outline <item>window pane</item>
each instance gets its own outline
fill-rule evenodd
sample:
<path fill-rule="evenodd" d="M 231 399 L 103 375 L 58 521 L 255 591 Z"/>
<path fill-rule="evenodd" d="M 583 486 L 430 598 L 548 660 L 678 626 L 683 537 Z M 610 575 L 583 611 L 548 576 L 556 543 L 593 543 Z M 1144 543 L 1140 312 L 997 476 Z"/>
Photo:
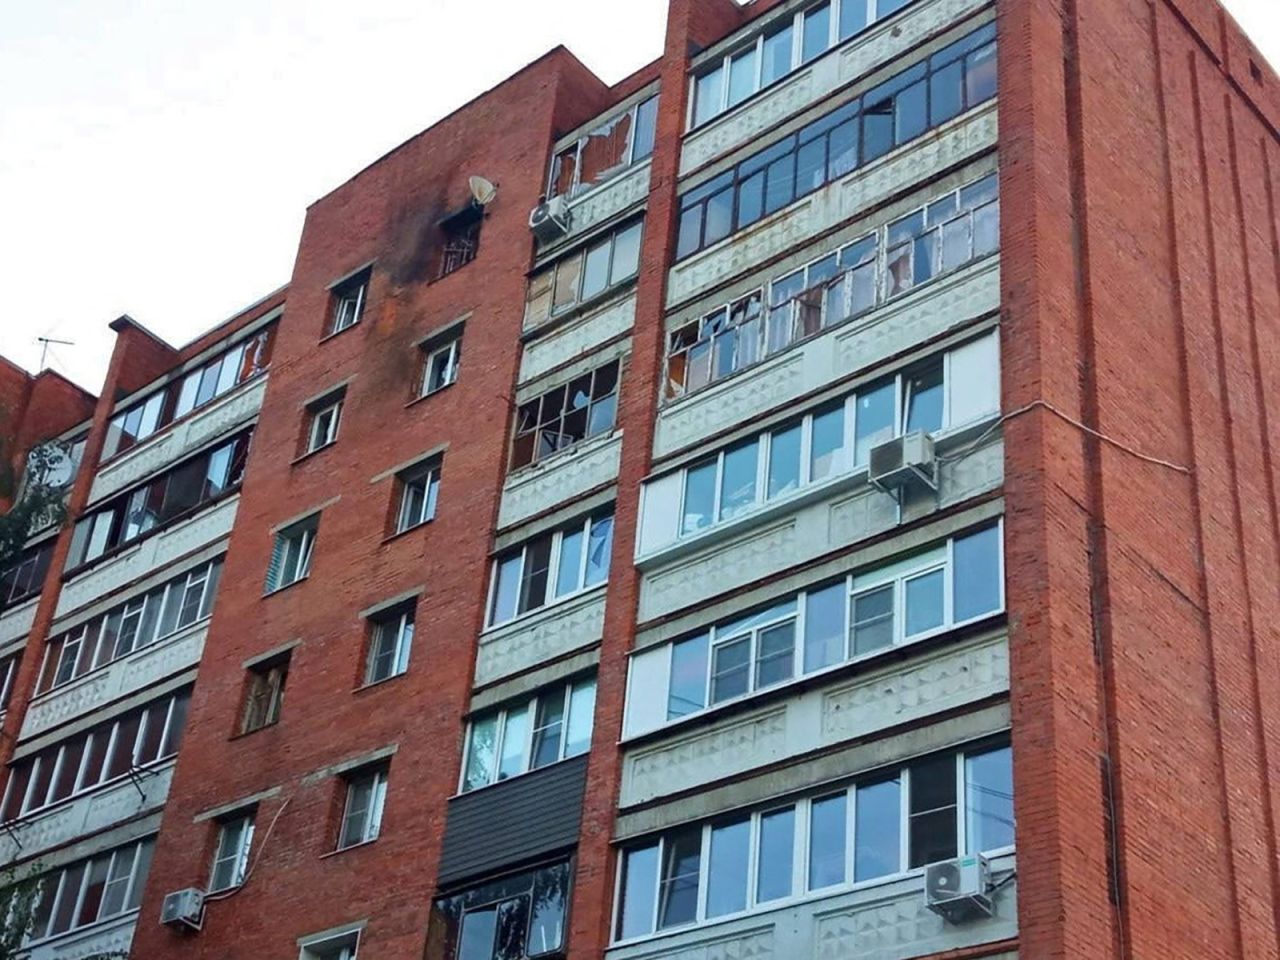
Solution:
<path fill-rule="evenodd" d="M 758 858 L 758 874 L 756 896 L 758 903 L 789 896 L 792 890 L 794 843 L 794 807 L 761 816 Z"/>
<path fill-rule="evenodd" d="M 732 58 L 730 62 L 728 105 L 733 106 L 750 96 L 756 89 L 758 62 L 757 46 L 753 46 Z"/>
<path fill-rule="evenodd" d="M 893 438 L 895 417 L 895 385 L 890 381 L 875 388 L 858 394 L 856 398 L 855 442 L 855 464 L 867 464 L 871 447 Z"/>
<path fill-rule="evenodd" d="M 840 406 L 814 416 L 812 423 L 810 482 L 817 482 L 835 475 L 843 467 L 841 454 L 844 446 L 844 407 Z"/>
<path fill-rule="evenodd" d="M 80 890 L 85 878 L 87 863 L 81 862 L 66 868 L 63 872 L 63 884 L 50 927 L 50 934 L 62 933 L 71 928 L 74 918 L 76 906 Z"/>
<path fill-rule="evenodd" d="M 761 631 L 758 638 L 756 677 L 755 688 L 760 689 L 790 679 L 793 675 L 793 668 L 795 637 L 795 621 L 790 621 Z"/>
<path fill-rule="evenodd" d="M 842 581 L 823 589 L 809 592 L 806 596 L 804 658 L 804 672 L 811 672 L 841 661 L 845 655 L 845 613 L 847 585 Z"/>
<path fill-rule="evenodd" d="M 557 574 L 555 595 L 558 597 L 566 595 L 579 589 L 581 573 L 582 553 L 584 534 L 580 528 L 562 535 L 559 564 Z"/>
<path fill-rule="evenodd" d="M 701 465 L 690 469 L 686 472 L 681 531 L 681 535 L 687 535 L 710 525 L 713 521 L 717 467 L 717 461 L 713 460 Z"/>
<path fill-rule="evenodd" d="M 944 622 L 943 593 L 944 587 L 944 571 L 936 570 L 930 573 L 907 580 L 905 584 L 905 636 L 909 637 L 942 626 Z"/>
<path fill-rule="evenodd" d="M 720 108 L 724 78 L 724 67 L 720 66 L 714 70 L 697 78 L 695 85 L 693 125 L 697 126 L 717 114 Z"/>
<path fill-rule="evenodd" d="M 913 868 L 954 857 L 956 853 L 956 765 L 954 755 L 943 755 L 918 762 L 910 767 L 910 855 L 909 866 Z"/>
<path fill-rule="evenodd" d="M 764 212 L 764 195 L 765 173 L 760 171 L 743 180 L 738 186 L 738 227 L 743 228 L 760 219 Z"/>
<path fill-rule="evenodd" d="M 727 236 L 732 230 L 733 202 L 734 191 L 730 188 L 722 191 L 711 197 L 706 203 L 703 245 L 708 246 Z"/>
<path fill-rule="evenodd" d="M 526 951 L 527 955 L 538 955 L 559 949 L 563 943 L 569 881 L 567 864 L 541 869 L 535 872 L 532 897 L 532 909 Z"/>
<path fill-rule="evenodd" d="M 618 932 L 619 940 L 650 933 L 653 929 L 658 876 L 658 844 L 650 846 L 629 851 L 625 854 L 621 887 L 622 904 L 619 911 Z"/>
<path fill-rule="evenodd" d="M 705 706 L 707 676 L 708 634 L 704 633 L 676 643 L 672 649 L 671 674 L 666 717 L 670 720 L 700 710 Z"/>
<path fill-rule="evenodd" d="M 741 911 L 746 908 L 751 822 L 749 818 L 713 828 L 711 832 L 708 873 L 708 889 L 706 916 L 710 918 Z"/>
<path fill-rule="evenodd" d="M 563 729 L 564 693 L 558 689 L 538 698 L 536 723 L 533 738 L 532 759 L 531 768 L 538 768 L 555 762 L 560 758 L 561 740 Z"/>
<path fill-rule="evenodd" d="M 495 751 L 498 720 L 496 715 L 473 722 L 471 726 L 466 773 L 463 790 L 470 790 L 487 784 L 493 781 L 495 770 Z"/>
<path fill-rule="evenodd" d="M 1011 751 L 1008 746 L 997 749 L 966 757 L 965 777 L 966 781 L 966 852 L 975 853 L 994 850 L 1014 844 L 1014 819 L 1012 765 Z"/>
<path fill-rule="evenodd" d="M 769 457 L 767 498 L 771 499 L 793 492 L 799 488 L 800 481 L 801 425 L 798 424 L 790 428 L 776 432 L 771 436 Z"/>
<path fill-rule="evenodd" d="M 718 645 L 714 648 L 711 684 L 711 701 L 715 703 L 744 694 L 748 691 L 750 678 L 750 636 Z"/>
<path fill-rule="evenodd" d="M 894 779 L 859 786 L 856 791 L 855 818 L 854 882 L 858 882 L 896 873 L 900 871 L 900 807 L 901 799 L 900 780 Z"/>
<path fill-rule="evenodd" d="M 789 23 L 785 28 L 765 38 L 763 44 L 762 85 L 767 85 L 789 72 L 792 64 L 792 27 Z"/>
<path fill-rule="evenodd" d="M 105 854 L 94 858 L 91 864 L 82 903 L 74 922 L 77 927 L 97 921 L 107 878 L 107 871 L 110 864 L 110 854 Z"/>
<path fill-rule="evenodd" d="M 846 795 L 842 793 L 835 796 L 813 801 L 811 807 L 808 884 L 811 891 L 844 882 L 845 875 L 846 815 Z"/>
<path fill-rule="evenodd" d="M 864 29 L 867 23 L 867 0 L 842 0 L 840 7 L 839 36 L 841 40 L 849 38 Z"/>
<path fill-rule="evenodd" d="M 907 413 L 905 431 L 923 430 L 930 433 L 939 430 L 943 427 L 943 364 L 941 358 L 906 378 Z"/>
<path fill-rule="evenodd" d="M 464 915 L 459 937 L 458 960 L 494 960 L 494 944 L 497 926 L 497 906 L 469 912 Z"/>
<path fill-rule="evenodd" d="M 957 538 L 953 544 L 953 620 L 959 622 L 999 609 L 1001 604 L 1000 559 L 1000 532 L 998 526 L 993 526 L 964 537 Z"/>
<path fill-rule="evenodd" d="M 895 99 L 895 142 L 901 144 L 920 135 L 928 126 L 927 95 L 926 82 L 921 80 L 899 92 Z"/>
<path fill-rule="evenodd" d="M 659 100 L 656 94 L 638 105 L 636 117 L 635 132 L 633 136 L 632 163 L 637 162 L 650 155 L 653 150 L 655 139 L 657 109 Z"/>
<path fill-rule="evenodd" d="M 894 146 L 894 114 L 892 97 L 865 105 L 862 114 L 863 131 L 862 135 L 863 149 L 863 162 L 868 163 L 888 152 Z"/>
<path fill-rule="evenodd" d="M 701 827 L 695 826 L 669 836 L 664 844 L 663 868 L 661 880 L 658 925 L 661 929 L 692 922 L 696 919 L 701 849 Z"/>
<path fill-rule="evenodd" d="M 552 540 L 550 536 L 543 536 L 529 543 L 524 549 L 524 563 L 521 573 L 520 595 L 518 610 L 522 613 L 538 608 L 546 603 L 548 582 L 550 571 Z"/>
<path fill-rule="evenodd" d="M 614 241 L 613 256 L 609 280 L 610 285 L 616 284 L 635 274 L 638 269 L 642 223 L 638 222 L 616 234 Z"/>
<path fill-rule="evenodd" d="M 808 62 L 824 52 L 828 46 L 830 26 L 830 5 L 825 3 L 805 13 L 803 20 L 802 62 Z"/>
<path fill-rule="evenodd" d="M 889 646 L 894 642 L 893 613 L 894 590 L 891 584 L 857 596 L 853 600 L 852 616 L 853 626 L 853 655 L 858 656 Z"/>
<path fill-rule="evenodd" d="M 592 519 L 588 537 L 587 552 L 587 563 L 585 575 L 585 586 L 591 586 L 605 581 L 608 575 L 611 557 L 612 543 L 613 516 Z"/>
<path fill-rule="evenodd" d="M 607 240 L 587 250 L 583 271 L 581 296 L 583 300 L 588 299 L 604 290 L 608 284 L 611 243 Z"/>
<path fill-rule="evenodd" d="M 966 105 L 971 107 L 995 95 L 997 86 L 997 68 L 996 47 L 994 43 L 969 54 L 966 59 Z"/>
<path fill-rule="evenodd" d="M 795 153 L 788 153 L 769 165 L 766 171 L 765 214 L 771 213 L 789 204 L 795 198 Z"/>
<path fill-rule="evenodd" d="M 960 60 L 934 71 L 930 79 L 930 121 L 932 125 L 938 125 L 956 116 L 963 110 L 962 65 Z"/>
<path fill-rule="evenodd" d="M 557 264 L 555 277 L 553 297 L 553 313 L 568 308 L 578 301 L 578 283 L 582 265 L 582 255 L 575 255 Z"/>
<path fill-rule="evenodd" d="M 679 223 L 676 255 L 677 259 L 687 256 L 699 248 L 700 244 L 702 219 L 702 206 L 698 204 L 681 211 Z"/>
<path fill-rule="evenodd" d="M 810 141 L 799 148 L 797 159 L 796 186 L 796 195 L 803 195 L 821 187 L 826 180 L 826 137 L 819 137 Z"/>
<path fill-rule="evenodd" d="M 526 768 L 525 748 L 528 731 L 528 706 L 521 706 L 505 714 L 501 755 L 498 767 L 498 779 L 501 780 L 522 773 Z"/>
<path fill-rule="evenodd" d="M 569 720 L 564 753 L 566 757 L 578 755 L 587 751 L 590 747 L 594 718 L 596 687 L 595 679 L 575 684 L 571 691 Z"/>
<path fill-rule="evenodd" d="M 756 441 L 726 451 L 721 479 L 720 520 L 727 520 L 748 510 L 756 503 L 757 454 L 758 446 Z"/>
<path fill-rule="evenodd" d="M 516 603 L 519 591 L 519 576 L 521 565 L 521 555 L 517 554 L 499 562 L 496 571 L 496 583 L 494 589 L 493 608 L 491 616 L 491 623 L 501 623 L 516 616 Z"/>

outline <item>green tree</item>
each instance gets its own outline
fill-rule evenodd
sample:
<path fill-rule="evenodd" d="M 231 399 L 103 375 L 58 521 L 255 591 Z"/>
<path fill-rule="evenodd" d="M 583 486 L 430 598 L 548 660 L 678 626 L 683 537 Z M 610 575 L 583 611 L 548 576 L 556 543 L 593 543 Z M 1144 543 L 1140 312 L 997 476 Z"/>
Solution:
<path fill-rule="evenodd" d="M 11 566 L 20 554 L 26 541 L 34 531 L 50 524 L 62 524 L 66 515 L 65 499 L 70 451 L 68 444 L 56 440 L 39 444 L 28 453 L 24 476 L 18 477 L 10 465 L 14 461 L 4 443 L 0 441 L 0 463 L 5 464 L 0 479 L 0 493 L 17 500 L 8 512 L 0 517 L 0 571 Z"/>

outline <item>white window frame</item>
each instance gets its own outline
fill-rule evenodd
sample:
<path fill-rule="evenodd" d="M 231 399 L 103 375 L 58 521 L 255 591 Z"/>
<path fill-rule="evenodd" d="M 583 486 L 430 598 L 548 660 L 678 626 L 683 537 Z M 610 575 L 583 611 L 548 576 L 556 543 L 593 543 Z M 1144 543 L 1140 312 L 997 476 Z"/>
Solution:
<path fill-rule="evenodd" d="M 346 794 L 336 850 L 344 850 L 375 841 L 380 835 L 388 782 L 388 771 L 384 766 L 372 770 L 354 771 L 345 777 Z M 370 786 L 369 802 L 362 816 L 359 839 L 344 843 L 348 818 L 351 814 L 353 800 L 357 791 L 366 785 Z"/>
<path fill-rule="evenodd" d="M 879 0 L 829 0 L 828 40 L 824 49 L 808 62 L 803 60 L 803 21 L 806 14 L 819 8 L 823 3 L 814 3 L 789 15 L 771 19 L 761 25 L 751 42 L 738 45 L 716 60 L 709 61 L 690 76 L 690 91 L 685 122 L 686 132 L 706 126 L 729 111 L 747 103 L 762 90 L 770 88 L 786 79 L 799 69 L 842 45 L 856 40 L 883 18 L 878 13 Z M 785 29 L 789 18 L 792 32 L 790 68 L 763 85 L 763 44 L 765 38 Z M 754 48 L 756 58 L 756 73 L 752 92 L 737 103 L 729 105 L 730 60 Z M 696 89 L 699 78 L 722 69 L 719 104 L 714 112 L 695 127 L 695 111 Z M 866 7 L 866 20 L 862 29 L 842 40 L 839 36 L 840 8 L 847 3 Z"/>
<path fill-rule="evenodd" d="M 338 284 L 333 289 L 333 301 L 331 309 L 328 336 L 333 336 L 358 324 L 361 320 L 371 276 L 367 268 L 356 273 L 353 277 Z"/>
<path fill-rule="evenodd" d="M 574 172 L 573 181 L 566 194 L 554 194 L 558 158 L 569 150 L 568 146 L 552 153 L 547 180 L 546 197 L 564 196 L 568 200 L 573 200 L 617 177 L 636 162 L 635 153 L 638 117 L 640 107 L 658 97 L 660 93 L 656 92 L 637 101 L 625 110 L 607 116 L 574 143 Z M 628 114 L 631 118 L 631 132 L 625 158 L 608 177 L 581 188 L 581 165 L 583 149 L 594 133 L 617 122 Z"/>
<path fill-rule="evenodd" d="M 75 898 L 71 925 L 65 930 L 50 934 L 47 927 L 41 932 L 32 930 L 23 946 L 28 946 L 69 934 L 136 909 L 132 902 L 140 881 L 145 882 L 138 875 L 140 866 L 143 861 L 143 850 L 149 846 L 154 847 L 154 837 L 148 837 L 95 855 L 76 860 L 56 869 L 57 878 L 48 923 L 52 924 L 62 905 L 61 899 L 69 893 Z M 76 919 L 81 908 L 94 861 L 107 860 L 108 867 L 103 883 L 103 893 L 96 918 L 77 924 Z M 101 912 L 108 901 L 106 893 L 113 883 L 118 883 L 123 878 L 126 890 L 121 900 L 121 908 L 108 914 Z M 113 877 L 118 859 L 125 851 L 130 851 L 131 856 L 128 874 Z M 83 867 L 80 882 L 74 891 L 67 890 L 67 878 L 71 870 Z M 42 880 L 47 880 L 52 875 L 52 871 L 43 875 Z M 149 868 L 150 858 L 149 854 L 146 859 Z"/>
<path fill-rule="evenodd" d="M 457 381 L 460 363 L 461 345 L 462 337 L 460 332 L 444 343 L 432 349 L 423 351 L 423 371 L 419 391 L 419 397 L 430 396 L 443 390 Z M 433 386 L 431 382 L 436 359 L 444 356 L 443 371 L 439 383 Z"/>
<path fill-rule="evenodd" d="M 331 445 L 337 441 L 344 402 L 344 398 L 340 396 L 333 401 L 317 407 L 309 412 L 308 440 L 307 453 L 313 453 Z"/>
<path fill-rule="evenodd" d="M 679 930 L 688 930 L 749 915 L 788 909 L 798 904 L 843 895 L 853 891 L 879 887 L 924 875 L 925 867 L 910 867 L 911 768 L 932 755 L 923 755 L 887 767 L 864 772 L 840 786 L 819 788 L 789 803 L 770 803 L 750 811 L 745 909 L 708 917 L 711 839 L 714 828 L 725 824 L 725 819 L 704 821 L 700 826 L 700 857 L 696 914 L 693 921 L 659 929 L 664 862 L 669 838 L 686 827 L 670 829 L 621 849 L 616 859 L 610 945 L 638 943 Z M 898 871 L 859 881 L 854 879 L 857 849 L 857 788 L 896 778 L 899 782 Z M 841 882 L 811 889 L 809 883 L 813 804 L 839 795 L 845 798 L 844 874 Z M 761 825 L 764 818 L 790 808 L 794 813 L 791 864 L 791 895 L 764 900 L 759 899 Z M 625 938 L 618 936 L 625 898 L 624 880 L 627 857 L 631 851 L 650 848 L 657 842 L 657 869 L 652 912 L 648 932 Z M 1015 845 L 970 852 L 967 839 L 968 801 L 966 759 L 1009 746 L 997 740 L 982 740 L 959 747 L 951 753 L 955 774 L 956 857 L 979 852 L 992 859 L 1013 854 Z"/>
<path fill-rule="evenodd" d="M 358 927 L 344 932 L 322 934 L 299 942 L 300 951 L 299 960 L 357 960 L 362 929 Z"/>
<path fill-rule="evenodd" d="M 277 531 L 273 545 L 273 558 L 269 562 L 268 593 L 273 593 L 309 577 L 319 525 L 319 513 L 311 516 Z M 297 558 L 293 566 L 293 576 L 286 580 L 286 563 L 293 543 L 297 544 L 296 550 Z M 274 562 L 278 553 L 278 565 Z"/>
<path fill-rule="evenodd" d="M 591 531 L 596 523 L 613 522 L 614 513 L 588 515 L 578 524 L 560 528 L 551 532 L 552 540 L 547 582 L 543 602 L 523 612 L 519 611 L 519 592 L 517 588 L 517 610 L 513 616 L 503 620 L 495 620 L 494 605 L 498 588 L 499 571 L 504 559 L 509 559 L 519 550 L 520 562 L 516 576 L 517 586 L 523 583 L 524 567 L 530 545 L 544 537 L 545 533 L 532 537 L 517 548 L 505 551 L 492 559 L 486 610 L 486 630 L 509 624 L 607 584 L 608 575 L 598 583 L 586 585 L 586 577 L 590 556 Z M 579 532 L 583 535 L 581 556 L 579 557 L 575 588 L 558 597 L 555 592 L 560 570 L 561 553 L 564 537 Z"/>
<path fill-rule="evenodd" d="M 598 678 L 581 678 L 540 690 L 528 699 L 510 706 L 484 712 L 468 722 L 457 790 L 457 794 L 472 793 L 541 770 L 584 753 L 568 753 L 568 735 L 572 717 L 573 695 L 576 690 L 591 687 L 593 691 L 592 705 Z M 544 700 L 554 696 L 562 697 L 561 731 L 557 759 L 537 767 L 532 766 L 538 707 Z M 467 774 L 473 748 L 473 735 L 477 721 L 486 721 L 492 718 L 496 720 L 493 751 L 494 763 L 487 782 L 468 789 Z M 521 770 L 505 778 L 499 778 L 499 772 L 509 716 L 522 714 L 526 716 Z M 594 708 L 591 717 L 590 729 L 594 732 Z"/>
<path fill-rule="evenodd" d="M 400 503 L 397 511 L 396 534 L 403 533 L 434 519 L 438 506 L 439 487 L 441 480 L 441 463 L 437 461 L 416 465 L 404 471 L 400 476 Z M 416 516 L 410 512 L 409 491 L 417 486 L 422 486 L 422 504 Z"/>
<path fill-rule="evenodd" d="M 217 844 L 211 866 L 208 892 L 213 893 L 237 888 L 242 885 L 247 876 L 255 827 L 255 811 L 249 810 L 237 813 L 220 821 Z M 241 826 L 235 849 L 222 856 L 223 838 L 230 836 L 229 831 L 236 826 Z M 226 863 L 232 864 L 230 883 L 219 886 L 215 885 L 220 867 Z"/>
<path fill-rule="evenodd" d="M 415 609 L 411 608 L 389 618 L 373 620 L 371 626 L 373 632 L 366 661 L 364 682 L 366 686 L 383 682 L 406 673 L 409 661 L 415 626 Z M 394 631 L 395 636 L 392 647 L 391 669 L 385 677 L 373 677 L 374 664 L 381 650 L 382 639 L 388 629 Z"/>

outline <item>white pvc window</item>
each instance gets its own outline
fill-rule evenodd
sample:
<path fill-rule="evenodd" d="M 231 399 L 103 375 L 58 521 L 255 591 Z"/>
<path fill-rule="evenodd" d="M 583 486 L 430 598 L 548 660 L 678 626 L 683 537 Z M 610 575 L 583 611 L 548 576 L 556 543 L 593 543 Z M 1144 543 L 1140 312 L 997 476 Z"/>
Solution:
<path fill-rule="evenodd" d="M 501 555 L 494 561 L 489 600 L 489 625 L 494 626 L 601 583 L 607 579 L 612 548 L 613 517 L 610 513 L 587 518 L 571 526 L 537 536 L 521 546 Z"/>
<path fill-rule="evenodd" d="M 314 452 L 336 442 L 343 405 L 343 399 L 339 399 L 311 411 L 308 432 L 307 452 Z"/>
<path fill-rule="evenodd" d="M 36 904 L 25 943 L 30 944 L 96 923 L 137 908 L 141 901 L 154 849 L 154 838 L 148 838 L 65 866 L 38 879 Z"/>
<path fill-rule="evenodd" d="M 594 678 L 548 688 L 529 699 L 475 719 L 469 726 L 461 790 L 467 792 L 584 753 L 590 748 L 594 717 L 596 685 Z"/>
<path fill-rule="evenodd" d="M 408 665 L 414 630 L 415 613 L 412 609 L 399 614 L 376 621 L 373 626 L 365 680 L 366 684 L 376 683 L 404 673 Z"/>
<path fill-rule="evenodd" d="M 335 287 L 332 293 L 331 315 L 328 333 L 332 335 L 354 326 L 361 318 L 365 304 L 370 275 L 370 271 L 366 269 Z"/>
<path fill-rule="evenodd" d="M 339 836 L 338 850 L 376 839 L 379 835 L 387 788 L 387 773 L 384 768 L 354 776 L 348 780 L 346 804 Z"/>
<path fill-rule="evenodd" d="M 318 514 L 278 531 L 268 569 L 267 584 L 268 592 L 280 589 L 308 576 L 319 523 Z"/>
<path fill-rule="evenodd" d="M 211 893 L 236 887 L 243 883 L 247 873 L 254 829 L 254 813 L 248 812 L 221 822 L 211 874 L 209 889 Z"/>
<path fill-rule="evenodd" d="M 436 513 L 440 481 L 440 465 L 434 462 L 429 464 L 416 466 L 403 473 L 400 478 L 401 500 L 397 518 L 396 532 L 402 532 L 433 519 Z"/>
<path fill-rule="evenodd" d="M 461 336 L 452 339 L 447 343 L 424 353 L 424 359 L 420 395 L 425 396 L 436 392 L 456 382 L 461 358 Z"/>
<path fill-rule="evenodd" d="M 633 940 L 661 931 L 779 907 L 817 897 L 825 897 L 918 874 L 923 865 L 969 853 L 1000 855 L 1012 851 L 1014 839 L 1012 758 L 1008 744 L 998 743 L 929 756 L 895 768 L 873 772 L 841 787 L 785 804 L 678 828 L 625 849 L 620 858 L 614 933 L 615 941 Z"/>

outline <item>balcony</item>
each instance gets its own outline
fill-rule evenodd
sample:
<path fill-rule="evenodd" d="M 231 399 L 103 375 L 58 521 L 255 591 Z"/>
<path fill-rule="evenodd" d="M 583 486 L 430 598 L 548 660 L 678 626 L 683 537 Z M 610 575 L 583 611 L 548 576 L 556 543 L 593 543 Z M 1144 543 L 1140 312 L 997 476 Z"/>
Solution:
<path fill-rule="evenodd" d="M 486 631 L 480 637 L 474 683 L 478 688 L 595 644 L 602 638 L 605 598 L 602 584 L 576 596 L 550 605 Z"/>
<path fill-rule="evenodd" d="M 39 594 L 0 613 L 0 647 L 24 636 L 29 632 L 33 624 L 36 611 L 39 601 Z"/>
<path fill-rule="evenodd" d="M 512 526 L 616 480 L 619 468 L 622 434 L 616 430 L 602 436 L 581 441 L 573 447 L 509 475 L 503 488 L 499 510 L 498 528 L 503 529 Z"/>
<path fill-rule="evenodd" d="M 635 165 L 627 171 L 585 191 L 571 200 L 569 206 L 571 213 L 570 227 L 568 233 L 554 243 L 539 249 L 539 256 L 548 254 L 590 231 L 594 227 L 610 219 L 647 198 L 650 185 L 650 162 L 646 160 Z"/>
<path fill-rule="evenodd" d="M 782 907 L 727 920 L 667 932 L 607 951 L 607 960 L 711 960 L 715 958 L 820 958 L 824 960 L 901 960 L 1005 940 L 1017 936 L 1017 882 L 1008 884 L 995 894 L 995 916 L 958 925 L 948 924 L 924 906 L 922 872 L 917 870 L 887 882 L 874 882 L 838 895 L 813 894 L 787 902 Z M 1005 873 L 1015 868 L 1015 857 L 1010 854 L 992 859 L 993 871 Z M 1000 953 L 985 960 L 1017 960 L 1017 953 Z"/>
<path fill-rule="evenodd" d="M 798 692 L 780 703 L 775 695 L 770 702 L 745 714 L 738 712 L 690 730 L 687 724 L 676 724 L 667 738 L 628 749 L 624 756 L 624 772 L 619 804 L 624 808 L 740 775 L 761 767 L 875 734 L 892 727 L 908 724 L 1008 691 L 1009 679 L 1007 638 L 1002 630 L 931 650 L 928 654 L 872 669 L 818 686 L 812 675 L 799 681 Z"/>
<path fill-rule="evenodd" d="M 132 910 L 103 921 L 43 941 L 23 954 L 25 960 L 82 960 L 99 956 L 123 956 L 128 954 L 138 919 L 139 910 Z"/>
<path fill-rule="evenodd" d="M 985 5 L 988 0 L 934 0 L 918 4 L 908 12 L 875 25 L 797 71 L 774 86 L 687 135 L 681 151 L 680 175 L 684 176 L 736 148 L 752 141 L 788 118 L 827 98 L 838 89 L 894 59 Z"/>
<path fill-rule="evenodd" d="M 519 380 L 523 384 L 535 379 L 588 353 L 597 347 L 629 331 L 634 324 L 635 296 L 634 292 L 622 300 L 611 300 L 600 308 L 590 310 L 567 321 L 562 325 L 553 325 L 544 333 L 526 344 L 522 353 Z"/>
<path fill-rule="evenodd" d="M 997 142 L 997 102 L 994 98 L 894 150 L 869 165 L 860 168 L 676 264 L 669 272 L 667 306 L 670 310 L 741 274 L 746 273 L 810 238 L 836 226 L 994 147 Z"/>
<path fill-rule="evenodd" d="M 59 598 L 55 616 L 61 617 L 99 598 L 122 588 L 186 555 L 230 535 L 239 499 L 238 494 L 226 498 L 186 519 L 146 537 L 75 576 L 64 585 Z"/>
<path fill-rule="evenodd" d="M 98 469 L 91 488 L 90 503 L 95 503 L 163 469 L 204 445 L 252 419 L 260 409 L 266 388 L 267 376 L 258 376 L 150 437 L 125 453 L 112 459 Z"/>
<path fill-rule="evenodd" d="M 99 668 L 33 699 L 27 708 L 19 739 L 32 737 L 80 715 L 89 713 L 108 703 L 148 687 L 169 676 L 198 665 L 207 635 L 208 623 L 207 619 Z"/>
<path fill-rule="evenodd" d="M 9 863 L 20 857 L 26 860 L 82 837 L 91 835 L 160 807 L 166 802 L 176 760 L 172 759 L 144 770 L 136 783 L 127 775 L 89 793 L 65 800 L 47 809 L 37 811 L 11 822 L 12 830 L 0 833 L 0 864 Z"/>

